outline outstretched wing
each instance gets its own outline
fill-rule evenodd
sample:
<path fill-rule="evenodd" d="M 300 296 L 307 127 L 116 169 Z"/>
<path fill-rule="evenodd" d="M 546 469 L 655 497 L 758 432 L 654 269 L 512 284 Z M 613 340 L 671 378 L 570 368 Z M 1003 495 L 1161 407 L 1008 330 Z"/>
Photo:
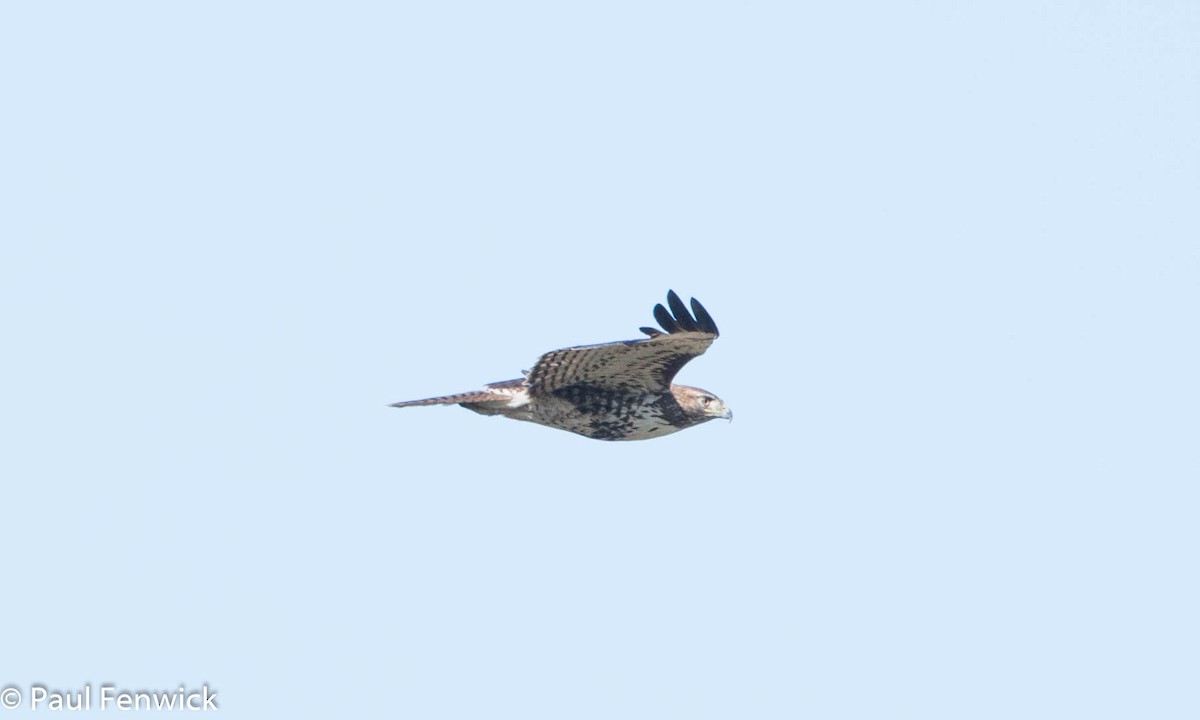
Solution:
<path fill-rule="evenodd" d="M 535 363 L 526 380 L 532 395 L 544 394 L 572 386 L 582 386 L 626 392 L 639 391 L 658 393 L 667 391 L 675 375 L 690 360 L 704 353 L 719 334 L 716 324 L 700 303 L 692 297 L 691 306 L 693 314 L 673 290 L 667 296 L 669 310 L 660 303 L 654 308 L 654 315 L 664 331 L 648 328 L 640 328 L 651 338 L 567 348 L 546 353 Z"/>

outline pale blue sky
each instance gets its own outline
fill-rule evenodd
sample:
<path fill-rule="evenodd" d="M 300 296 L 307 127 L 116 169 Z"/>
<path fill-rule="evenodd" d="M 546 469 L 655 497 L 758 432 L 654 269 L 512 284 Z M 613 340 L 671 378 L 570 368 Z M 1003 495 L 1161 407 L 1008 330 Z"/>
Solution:
<path fill-rule="evenodd" d="M 4 338 L 0 415 L 5 594 L 0 686 L 165 688 L 211 684 L 225 717 L 580 718 L 1196 718 L 1200 669 L 1197 572 L 1200 439 L 1200 6 L 1193 2 L 816 3 L 118 3 L 12 3 L 0 12 L 3 146 L 0 150 L 0 308 Z M 385 404 L 507 380 L 554 347 L 635 337 L 669 287 L 705 302 L 724 335 L 678 378 L 722 395 L 738 417 L 647 443 L 610 444 L 449 408 L 391 410 Z"/>

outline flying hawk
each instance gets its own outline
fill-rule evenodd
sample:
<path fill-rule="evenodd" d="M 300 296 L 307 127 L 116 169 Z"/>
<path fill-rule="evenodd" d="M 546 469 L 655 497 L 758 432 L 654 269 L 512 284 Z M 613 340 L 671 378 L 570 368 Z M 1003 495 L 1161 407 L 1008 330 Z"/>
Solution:
<path fill-rule="evenodd" d="M 673 290 L 667 296 L 669 310 L 659 303 L 653 313 L 663 331 L 648 327 L 639 328 L 650 338 L 566 348 L 543 354 L 524 378 L 488 384 L 483 390 L 392 404 L 396 407 L 457 404 L 484 415 L 498 415 L 545 425 L 601 440 L 641 440 L 663 436 L 717 418 L 732 419 L 732 413 L 717 396 L 698 388 L 672 384 L 673 378 L 686 363 L 705 352 L 719 334 L 712 317 L 696 299 L 691 299 L 692 314 Z"/>

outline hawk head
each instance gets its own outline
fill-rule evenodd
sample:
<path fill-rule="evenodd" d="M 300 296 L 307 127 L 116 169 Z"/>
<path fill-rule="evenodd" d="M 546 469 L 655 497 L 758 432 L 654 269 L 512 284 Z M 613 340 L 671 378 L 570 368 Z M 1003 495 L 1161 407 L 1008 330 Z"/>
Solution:
<path fill-rule="evenodd" d="M 691 421 L 695 424 L 718 418 L 732 420 L 733 415 L 731 410 L 727 408 L 722 400 L 708 391 L 698 388 L 680 385 L 672 385 L 671 390 L 675 399 Z"/>

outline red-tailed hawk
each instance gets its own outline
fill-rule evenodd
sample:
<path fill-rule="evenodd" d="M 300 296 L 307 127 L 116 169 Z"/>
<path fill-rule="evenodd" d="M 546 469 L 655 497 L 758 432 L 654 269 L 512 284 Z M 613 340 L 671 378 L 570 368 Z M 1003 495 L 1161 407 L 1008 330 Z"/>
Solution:
<path fill-rule="evenodd" d="M 639 328 L 650 338 L 560 349 L 542 355 L 524 378 L 489 384 L 483 390 L 392 404 L 392 407 L 457 404 L 484 415 L 498 415 L 545 425 L 601 440 L 641 440 L 663 436 L 717 418 L 732 419 L 732 412 L 713 394 L 697 388 L 672 384 L 673 378 L 688 361 L 702 354 L 720 334 L 711 316 L 697 300 L 691 298 L 691 312 L 674 291 L 668 291 L 668 308 L 658 303 L 653 312 L 663 331 L 647 327 Z"/>

